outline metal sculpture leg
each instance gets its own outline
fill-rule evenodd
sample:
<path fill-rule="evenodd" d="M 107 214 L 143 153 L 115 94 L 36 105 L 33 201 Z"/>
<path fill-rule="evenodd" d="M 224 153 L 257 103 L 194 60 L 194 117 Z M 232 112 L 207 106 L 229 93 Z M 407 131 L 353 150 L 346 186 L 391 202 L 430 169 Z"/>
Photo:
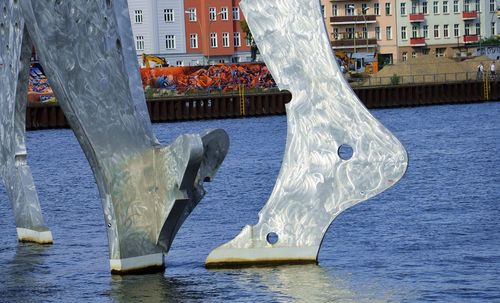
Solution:
<path fill-rule="evenodd" d="M 29 69 L 29 62 L 32 49 L 32 45 L 28 34 L 24 31 L 24 22 L 19 7 L 6 0 L 1 0 L 0 5 L 0 120 L 0 175 L 3 180 L 12 205 L 17 232 L 19 241 L 46 244 L 52 243 L 52 234 L 45 225 L 30 169 L 27 163 L 27 154 L 25 144 L 25 115 L 27 99 L 27 92 Z"/>
<path fill-rule="evenodd" d="M 27 26 L 55 94 L 90 163 L 100 192 L 108 234 L 111 271 L 115 273 L 160 270 L 164 268 L 163 256 L 169 249 L 177 231 L 185 219 L 205 194 L 201 183 L 211 180 L 226 155 L 229 143 L 227 135 L 223 130 L 210 131 L 202 135 L 182 135 L 169 146 L 161 146 L 153 133 L 147 110 L 140 79 L 126 0 L 104 1 L 77 0 L 73 1 L 34 1 L 24 0 L 20 1 Z"/>
<path fill-rule="evenodd" d="M 405 149 L 395 137 L 377 121 L 359 101 L 341 74 L 335 61 L 324 25 L 318 1 L 304 0 L 242 0 L 241 5 L 263 58 L 281 89 L 288 89 L 294 97 L 287 107 L 288 133 L 285 154 L 280 173 L 273 191 L 267 203 L 260 212 L 258 224 L 252 226 L 246 225 L 237 237 L 212 251 L 205 262 L 208 267 L 261 263 L 317 262 L 317 257 L 322 240 L 329 226 L 342 211 L 383 191 L 396 183 L 405 173 L 407 166 L 407 155 Z"/>

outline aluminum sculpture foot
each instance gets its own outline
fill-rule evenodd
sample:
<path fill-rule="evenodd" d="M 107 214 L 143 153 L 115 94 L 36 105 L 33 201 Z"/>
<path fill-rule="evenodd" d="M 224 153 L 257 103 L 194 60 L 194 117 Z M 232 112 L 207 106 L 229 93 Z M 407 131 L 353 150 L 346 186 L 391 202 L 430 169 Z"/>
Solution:
<path fill-rule="evenodd" d="M 248 225 L 234 239 L 212 251 L 206 260 L 206 267 L 251 265 L 261 263 L 315 263 L 323 237 L 331 223 L 342 211 L 383 191 L 395 184 L 405 173 L 407 166 L 407 154 L 400 142 L 372 116 L 360 102 L 340 72 L 331 49 L 326 32 L 318 1 L 302 0 L 242 0 L 241 5 L 263 58 L 280 88 L 289 90 L 294 97 L 287 107 L 288 133 L 285 154 L 280 173 L 270 198 L 260 212 L 258 224 L 252 226 Z"/>
<path fill-rule="evenodd" d="M 12 1 L 2 1 L 5 10 L 20 12 L 17 16 L 2 15 L 20 41 L 24 22 L 35 47 L 55 94 L 92 168 L 101 197 L 108 234 L 111 272 L 122 273 L 163 270 L 164 266 L 163 255 L 167 253 L 180 226 L 204 195 L 203 183 L 212 179 L 227 153 L 229 142 L 227 134 L 221 130 L 214 130 L 201 135 L 182 135 L 169 146 L 160 145 L 152 130 L 139 74 L 127 4 L 126 0 L 104 1 L 77 0 L 73 1 Z M 18 194 L 35 189 L 27 183 L 26 168 L 22 153 L 16 151 L 16 162 L 10 148 L 2 153 L 2 174 L 7 180 L 7 185 L 13 188 L 16 180 L 22 177 L 18 190 L 11 191 Z M 2 53 L 2 95 L 4 85 L 15 88 L 16 62 L 20 57 L 18 53 Z M 14 144 L 10 129 L 14 114 L 6 115 L 3 111 L 0 115 L 4 129 L 1 133 L 2 144 Z M 0 101 L 13 113 L 11 101 L 13 88 Z M 27 231 L 28 235 L 43 236 L 46 229 L 36 227 L 37 234 Z M 0 29 L 1 39 L 6 39 L 3 20 Z M 9 66 L 10 70 L 5 72 L 4 66 Z M 13 168 L 20 168 L 17 175 Z M 26 217 L 24 208 L 21 212 Z"/>
<path fill-rule="evenodd" d="M 24 242 L 32 242 L 50 245 L 53 241 L 51 233 L 44 223 L 39 201 L 31 173 L 30 168 L 27 163 L 27 154 L 25 144 L 25 115 L 27 99 L 27 92 L 29 69 L 29 61 L 32 49 L 32 45 L 28 33 L 23 34 L 24 22 L 19 7 L 10 4 L 10 1 L 0 0 L 1 11 L 0 16 L 0 144 L 0 176 L 3 180 L 13 209 L 15 223 L 17 228 L 18 240 Z"/>

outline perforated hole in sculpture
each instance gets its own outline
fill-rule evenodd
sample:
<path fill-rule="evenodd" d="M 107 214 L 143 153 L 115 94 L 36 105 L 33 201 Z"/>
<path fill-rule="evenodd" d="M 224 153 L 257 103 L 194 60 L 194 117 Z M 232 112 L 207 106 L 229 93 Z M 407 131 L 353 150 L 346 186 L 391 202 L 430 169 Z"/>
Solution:
<path fill-rule="evenodd" d="M 341 159 L 345 160 L 349 160 L 353 155 L 353 149 L 350 145 L 344 144 L 342 144 L 338 149 L 338 154 Z"/>
<path fill-rule="evenodd" d="M 274 232 L 271 232 L 267 234 L 266 239 L 269 244 L 273 245 L 277 243 L 279 239 L 278 235 Z"/>

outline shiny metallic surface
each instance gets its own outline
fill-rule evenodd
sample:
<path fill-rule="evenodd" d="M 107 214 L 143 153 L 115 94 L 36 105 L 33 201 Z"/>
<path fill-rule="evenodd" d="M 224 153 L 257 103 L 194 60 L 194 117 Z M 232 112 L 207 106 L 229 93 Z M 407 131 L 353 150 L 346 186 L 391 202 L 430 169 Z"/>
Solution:
<path fill-rule="evenodd" d="M 45 225 L 38 197 L 33 180 L 30 168 L 27 162 L 27 153 L 25 143 L 25 114 L 27 103 L 27 90 L 30 58 L 32 45 L 29 36 L 25 30 L 24 23 L 17 1 L 0 0 L 0 7 L 0 143 L 0 176 L 3 180 L 11 202 L 19 241 L 47 244 L 52 243 L 52 234 Z"/>
<path fill-rule="evenodd" d="M 160 270 L 164 268 L 163 254 L 167 253 L 178 230 L 184 221 L 204 195 L 203 182 L 212 179 L 228 151 L 229 141 L 227 134 L 222 130 L 212 130 L 200 135 L 183 135 L 167 146 L 160 145 L 152 130 L 139 75 L 126 0 L 104 1 L 31 1 L 23 1 L 8 2 L 8 8 L 19 4 L 29 33 L 56 96 L 92 168 L 100 194 L 108 236 L 111 272 L 122 273 Z M 15 58 L 14 54 L 6 54 L 5 59 Z M 7 84 L 12 85 L 8 78 L 4 78 Z"/>
<path fill-rule="evenodd" d="M 304 0 L 242 0 L 241 5 L 263 58 L 280 88 L 289 90 L 293 96 L 292 100 L 287 106 L 288 131 L 286 149 L 279 176 L 269 199 L 259 214 L 257 225 L 247 225 L 234 239 L 211 252 L 206 261 L 207 267 L 232 266 L 260 263 L 316 263 L 322 240 L 329 226 L 340 213 L 350 207 L 380 193 L 395 184 L 404 174 L 407 168 L 408 160 L 406 151 L 400 142 L 380 123 L 373 117 L 357 98 L 339 70 L 329 43 L 318 1 Z"/>

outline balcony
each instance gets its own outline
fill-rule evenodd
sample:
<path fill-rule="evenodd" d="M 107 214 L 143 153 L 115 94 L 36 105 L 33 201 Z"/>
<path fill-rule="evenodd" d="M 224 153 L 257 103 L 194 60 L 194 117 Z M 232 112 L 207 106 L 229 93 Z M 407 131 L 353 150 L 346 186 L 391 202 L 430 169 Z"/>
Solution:
<path fill-rule="evenodd" d="M 374 15 L 358 15 L 354 16 L 335 16 L 330 18 L 330 24 L 337 24 L 335 25 L 344 24 L 364 24 L 366 19 L 366 23 L 375 23 L 376 21 L 376 16 Z"/>
<path fill-rule="evenodd" d="M 478 14 L 477 11 L 464 11 L 462 17 L 463 20 L 473 20 L 478 18 Z"/>
<path fill-rule="evenodd" d="M 425 17 L 423 13 L 418 13 L 414 14 L 410 14 L 409 17 L 410 22 L 423 22 L 425 21 Z"/>
<path fill-rule="evenodd" d="M 352 48 L 356 47 L 356 49 L 360 49 L 368 47 L 375 47 L 377 44 L 377 40 L 373 38 L 374 39 L 355 38 L 357 39 L 344 39 L 331 41 L 331 43 L 332 47 L 337 49 L 348 48 Z"/>
<path fill-rule="evenodd" d="M 479 40 L 479 35 L 464 35 L 464 43 L 471 43 L 479 41 L 480 39 Z"/>
<path fill-rule="evenodd" d="M 413 37 L 415 38 L 410 38 L 410 45 L 413 47 L 419 47 L 426 46 L 425 38 L 423 37 Z"/>

